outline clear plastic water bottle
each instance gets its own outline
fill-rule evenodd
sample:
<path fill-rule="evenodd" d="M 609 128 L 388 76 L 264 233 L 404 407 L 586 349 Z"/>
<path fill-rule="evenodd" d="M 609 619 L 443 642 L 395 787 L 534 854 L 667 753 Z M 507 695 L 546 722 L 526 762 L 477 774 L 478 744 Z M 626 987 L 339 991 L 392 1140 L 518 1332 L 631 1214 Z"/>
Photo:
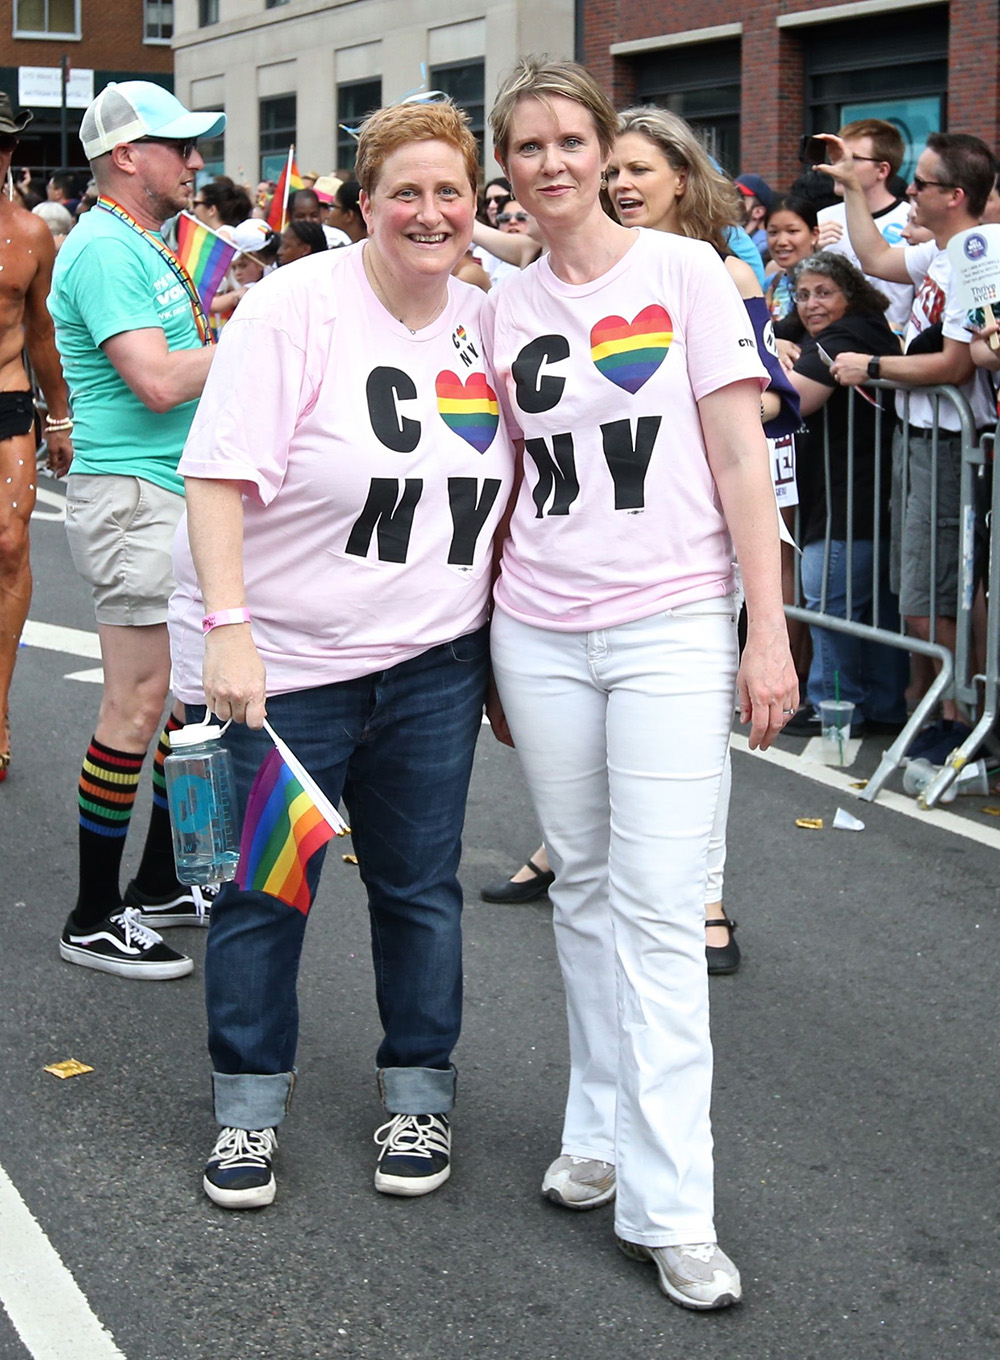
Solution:
<path fill-rule="evenodd" d="M 177 876 L 181 883 L 202 885 L 228 881 L 234 879 L 239 859 L 239 829 L 237 823 L 235 787 L 230 751 L 219 741 L 226 728 L 210 724 L 207 717 L 204 723 L 188 725 L 171 733 L 171 752 L 163 762 Z"/>

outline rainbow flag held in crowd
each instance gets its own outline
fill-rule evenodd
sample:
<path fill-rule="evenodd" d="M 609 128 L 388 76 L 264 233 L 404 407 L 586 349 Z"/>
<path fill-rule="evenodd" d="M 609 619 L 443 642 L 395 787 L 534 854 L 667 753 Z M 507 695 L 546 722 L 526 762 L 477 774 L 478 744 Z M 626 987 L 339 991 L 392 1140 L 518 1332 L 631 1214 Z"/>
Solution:
<path fill-rule="evenodd" d="M 289 149 L 287 161 L 281 173 L 266 219 L 268 226 L 279 235 L 287 224 L 287 205 L 290 194 L 305 187 L 294 158 L 294 144 Z"/>
<path fill-rule="evenodd" d="M 332 837 L 348 832 L 346 824 L 293 753 L 265 721 L 265 727 L 275 744 L 259 769 L 250 792 L 242 833 L 236 883 L 241 889 L 267 892 L 306 915 L 313 901 L 305 872 L 311 857 Z"/>
<path fill-rule="evenodd" d="M 192 278 L 207 313 L 236 252 L 235 246 L 187 212 L 182 212 L 178 219 L 176 257 Z"/>

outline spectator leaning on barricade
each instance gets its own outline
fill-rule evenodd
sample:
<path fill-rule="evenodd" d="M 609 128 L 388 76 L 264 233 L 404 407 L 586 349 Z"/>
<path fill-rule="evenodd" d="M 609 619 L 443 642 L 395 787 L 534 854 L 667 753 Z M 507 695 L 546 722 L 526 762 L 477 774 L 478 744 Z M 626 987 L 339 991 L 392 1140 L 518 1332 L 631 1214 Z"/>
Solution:
<path fill-rule="evenodd" d="M 884 355 L 900 354 L 899 342 L 884 317 L 888 298 L 842 255 L 822 251 L 800 262 L 794 272 L 795 302 L 806 333 L 790 376 L 800 398 L 805 427 L 795 438 L 800 511 L 801 578 L 807 609 L 868 624 L 873 621 L 873 602 L 877 593 L 879 626 L 887 630 L 898 626 L 897 602 L 888 589 L 887 554 L 876 550 L 876 523 L 881 546 L 887 540 L 892 428 L 888 418 L 878 423 L 875 408 L 832 380 L 826 359 L 862 345 Z M 855 704 L 852 735 L 897 733 L 906 721 L 905 690 L 908 668 L 905 652 L 830 629 L 812 627 L 813 653 L 807 687 L 808 702 L 783 730 L 790 736 L 819 735 L 819 704 L 824 700 L 842 698 Z"/>
<path fill-rule="evenodd" d="M 74 406 L 76 454 L 67 494 L 67 532 L 75 566 L 93 590 L 105 681 L 97 727 L 83 765 L 79 787 L 79 897 L 63 931 L 59 952 L 66 961 L 126 977 L 159 980 L 188 974 L 193 961 L 165 946 L 151 925 L 206 924 L 201 889 L 181 888 L 175 876 L 162 768 L 170 731 L 183 722 L 182 709 L 171 715 L 157 749 L 153 773 L 153 808 L 143 858 L 123 902 L 118 885 L 121 858 L 146 749 L 161 723 L 171 679 L 166 605 L 173 586 L 170 548 L 183 507 L 183 484 L 176 467 L 213 355 L 207 318 L 193 284 L 159 235 L 165 219 L 190 206 L 195 174 L 202 166 L 195 139 L 223 131 L 225 114 L 189 111 L 160 86 L 143 80 L 108 85 L 85 111 L 79 133 L 101 195 L 95 208 L 78 222 L 57 259 L 50 306 Z"/>
<path fill-rule="evenodd" d="M 855 385 L 877 377 L 918 388 L 947 384 L 957 386 L 970 404 L 977 429 L 995 422 L 984 375 L 975 373 L 965 312 L 955 304 L 946 245 L 952 237 L 979 224 L 995 175 L 994 159 L 983 141 L 971 135 L 934 133 L 921 154 L 907 193 L 915 205 L 914 223 L 932 230 L 935 239 L 924 245 L 895 247 L 886 242 L 871 214 L 849 147 L 838 136 L 826 135 L 832 163 L 818 167 L 843 185 L 848 233 L 866 275 L 896 283 L 912 281 L 916 289 L 903 355 L 887 356 L 845 352 L 836 357 L 830 372 L 836 382 Z M 952 403 L 942 399 L 936 413 L 934 400 L 919 391 L 897 397 L 897 413 L 909 422 L 909 462 L 907 502 L 902 504 L 903 434 L 899 429 L 894 437 L 891 580 L 910 634 L 927 641 L 931 636 L 931 600 L 936 599 L 934 639 L 953 650 L 955 645 L 959 554 L 961 443 L 959 416 Z M 936 418 L 938 426 L 937 522 L 931 523 L 932 435 Z M 930 581 L 931 535 L 936 542 L 936 581 Z M 952 701 L 942 702 L 944 719 L 957 716 Z M 940 323 L 940 344 L 934 329 Z"/>
<path fill-rule="evenodd" d="M 901 245 L 911 206 L 905 197 L 897 197 L 888 185 L 898 175 L 905 152 L 902 136 L 895 125 L 879 119 L 867 119 L 848 124 L 841 128 L 839 136 L 850 151 L 867 206 L 882 236 L 890 246 Z M 861 267 L 847 228 L 846 205 L 842 202 L 819 210 L 819 249 L 844 255 L 854 266 Z M 870 278 L 869 282 L 877 286 L 889 299 L 886 316 L 892 330 L 900 335 L 906 330 L 913 299 L 912 283 L 898 284 Z M 842 196 L 842 186 L 835 181 L 835 190 Z"/>

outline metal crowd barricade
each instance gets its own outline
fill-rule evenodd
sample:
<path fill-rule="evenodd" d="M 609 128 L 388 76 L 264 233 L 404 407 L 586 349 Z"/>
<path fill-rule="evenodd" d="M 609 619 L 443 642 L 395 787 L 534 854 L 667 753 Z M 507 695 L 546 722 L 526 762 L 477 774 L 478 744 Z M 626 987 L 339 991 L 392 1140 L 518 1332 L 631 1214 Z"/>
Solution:
<path fill-rule="evenodd" d="M 920 798 L 921 806 L 932 807 L 988 736 L 997 715 L 1000 680 L 1000 546 L 989 540 L 988 599 L 985 672 L 972 675 L 977 506 L 988 460 L 985 444 L 994 438 L 989 434 L 980 445 L 970 406 L 957 387 L 941 386 L 920 388 L 921 395 L 932 400 L 930 512 L 931 525 L 937 524 L 939 438 L 957 433 L 940 429 L 940 403 L 948 402 L 957 410 L 961 437 L 960 538 L 955 652 L 936 637 L 938 534 L 931 535 L 929 571 L 929 641 L 905 634 L 902 621 L 892 629 L 880 621 L 879 596 L 883 568 L 884 469 L 883 438 L 884 422 L 895 422 L 894 410 L 883 400 L 875 411 L 874 451 L 855 449 L 855 414 L 860 397 L 853 388 L 848 393 L 846 514 L 846 563 L 845 618 L 827 612 L 832 523 L 829 415 L 823 407 L 823 441 L 827 512 L 820 605 L 818 612 L 795 604 L 784 607 L 789 618 L 932 658 L 941 668 L 898 736 L 884 752 L 878 768 L 859 796 L 872 802 L 895 769 L 899 767 L 912 740 L 942 697 L 953 697 L 966 712 L 975 713 L 983 687 L 983 715 Z M 872 533 L 871 624 L 853 620 L 854 560 L 853 492 L 855 459 L 874 457 L 875 500 Z M 910 390 L 886 381 L 867 383 L 865 388 L 902 393 L 902 504 L 906 503 L 909 480 L 911 427 L 909 423 Z M 991 512 L 1000 510 L 1000 479 L 993 479 Z M 795 582 L 801 599 L 799 571 Z"/>

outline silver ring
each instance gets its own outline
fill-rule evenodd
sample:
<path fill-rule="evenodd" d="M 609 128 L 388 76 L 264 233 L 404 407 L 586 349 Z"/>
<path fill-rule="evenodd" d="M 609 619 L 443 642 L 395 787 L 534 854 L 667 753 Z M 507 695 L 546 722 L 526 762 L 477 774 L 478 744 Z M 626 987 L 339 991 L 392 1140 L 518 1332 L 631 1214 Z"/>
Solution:
<path fill-rule="evenodd" d="M 794 715 L 796 710 L 792 709 L 783 709 L 782 712 L 785 715 L 790 715 L 788 716 Z"/>

